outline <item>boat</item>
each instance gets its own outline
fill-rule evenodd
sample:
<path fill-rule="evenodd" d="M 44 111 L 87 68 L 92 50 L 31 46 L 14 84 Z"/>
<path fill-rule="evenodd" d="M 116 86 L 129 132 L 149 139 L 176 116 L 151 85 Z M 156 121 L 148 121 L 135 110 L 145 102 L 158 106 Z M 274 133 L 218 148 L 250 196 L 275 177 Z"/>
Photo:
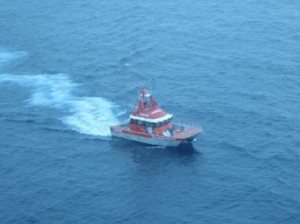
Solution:
<path fill-rule="evenodd" d="M 154 145 L 169 147 L 176 147 L 183 143 L 190 143 L 195 140 L 198 135 L 202 133 L 202 129 L 193 125 L 177 122 L 173 122 L 173 115 L 167 112 L 160 108 L 158 104 L 146 88 L 141 88 L 139 96 L 137 105 L 126 121 L 120 124 L 116 125 L 110 127 L 111 134 L 113 137 L 117 137 L 125 139 L 132 141 Z"/>

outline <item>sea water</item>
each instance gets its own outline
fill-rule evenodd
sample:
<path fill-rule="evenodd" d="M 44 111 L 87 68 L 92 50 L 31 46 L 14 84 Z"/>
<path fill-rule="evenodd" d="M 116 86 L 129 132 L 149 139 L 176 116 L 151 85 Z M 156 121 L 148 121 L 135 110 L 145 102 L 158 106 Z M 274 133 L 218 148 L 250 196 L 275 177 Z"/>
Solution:
<path fill-rule="evenodd" d="M 107 1 L 59 0 L 45 1 L 0 1 L 0 223 L 89 223 L 137 223 L 213 223 L 248 224 L 300 223 L 300 24 L 300 2 L 295 0 L 197 1 L 193 0 L 183 1 Z M 204 132 L 193 145 L 174 149 L 148 146 L 110 137 L 109 126 L 124 120 L 129 115 L 137 101 L 138 89 L 141 85 L 150 88 L 161 107 L 174 115 L 174 119 L 191 123 L 202 127 Z"/>

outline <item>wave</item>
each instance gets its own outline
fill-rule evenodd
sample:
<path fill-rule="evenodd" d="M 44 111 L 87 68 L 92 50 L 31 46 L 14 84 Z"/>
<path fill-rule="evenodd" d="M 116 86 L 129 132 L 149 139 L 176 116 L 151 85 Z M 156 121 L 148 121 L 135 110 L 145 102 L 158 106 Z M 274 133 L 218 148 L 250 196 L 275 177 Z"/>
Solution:
<path fill-rule="evenodd" d="M 79 85 L 71 81 L 67 74 L 53 74 L 25 75 L 0 74 L 0 84 L 8 82 L 20 85 L 31 89 L 32 93 L 29 99 L 25 100 L 31 105 L 36 106 L 42 106 L 52 108 L 70 114 L 67 116 L 59 119 L 74 130 L 84 134 L 99 136 L 106 136 L 110 135 L 109 126 L 118 123 L 117 116 L 114 112 L 118 109 L 117 105 L 101 97 L 87 97 L 77 96 L 75 93 Z"/>

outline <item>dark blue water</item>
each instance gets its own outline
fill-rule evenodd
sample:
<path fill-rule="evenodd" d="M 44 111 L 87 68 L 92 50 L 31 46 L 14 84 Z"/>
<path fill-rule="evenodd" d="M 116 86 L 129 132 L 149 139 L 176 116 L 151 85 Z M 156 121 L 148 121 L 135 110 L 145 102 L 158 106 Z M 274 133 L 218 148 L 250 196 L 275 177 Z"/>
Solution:
<path fill-rule="evenodd" d="M 296 0 L 261 0 L 227 1 L 207 0 L 169 1 L 114 1 L 52 0 L 10 1 L 0 0 L 0 223 L 64 223 L 104 223 L 146 224 L 151 223 L 213 223 L 248 224 L 300 223 L 300 3 Z M 160 105 L 175 116 L 178 120 L 191 122 L 203 128 L 205 132 L 192 147 L 169 149 L 148 146 L 110 138 L 109 125 L 117 123 L 129 114 L 136 101 L 139 86 L 150 86 Z"/>

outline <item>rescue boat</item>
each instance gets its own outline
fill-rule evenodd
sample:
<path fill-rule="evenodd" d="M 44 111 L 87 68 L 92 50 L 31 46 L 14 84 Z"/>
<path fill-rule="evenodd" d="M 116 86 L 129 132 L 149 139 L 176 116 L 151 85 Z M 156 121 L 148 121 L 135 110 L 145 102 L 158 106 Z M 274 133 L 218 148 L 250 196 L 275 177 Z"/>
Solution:
<path fill-rule="evenodd" d="M 129 140 L 148 144 L 153 145 L 167 146 L 176 147 L 182 143 L 186 143 L 191 142 L 196 139 L 197 136 L 202 133 L 202 128 L 182 123 L 172 121 L 173 115 L 161 109 L 150 93 L 146 88 L 141 88 L 138 103 L 126 122 L 110 127 L 111 134 L 113 137 L 117 137 Z"/>

